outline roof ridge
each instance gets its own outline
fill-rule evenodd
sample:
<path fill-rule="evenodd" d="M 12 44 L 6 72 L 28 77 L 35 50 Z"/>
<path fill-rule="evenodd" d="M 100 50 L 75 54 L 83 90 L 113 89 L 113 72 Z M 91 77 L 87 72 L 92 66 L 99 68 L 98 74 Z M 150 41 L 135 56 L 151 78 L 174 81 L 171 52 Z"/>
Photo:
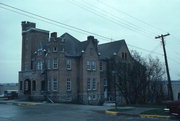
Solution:
<path fill-rule="evenodd" d="M 78 41 L 76 42 L 81 42 L 79 40 L 70 34 L 66 32 L 59 37 L 61 37 L 66 35 L 73 39 L 74 40 Z"/>
<path fill-rule="evenodd" d="M 110 42 L 100 44 L 97 46 L 102 45 L 111 44 L 117 42 L 125 41 L 125 39 L 121 39 L 123 40 L 118 40 Z"/>

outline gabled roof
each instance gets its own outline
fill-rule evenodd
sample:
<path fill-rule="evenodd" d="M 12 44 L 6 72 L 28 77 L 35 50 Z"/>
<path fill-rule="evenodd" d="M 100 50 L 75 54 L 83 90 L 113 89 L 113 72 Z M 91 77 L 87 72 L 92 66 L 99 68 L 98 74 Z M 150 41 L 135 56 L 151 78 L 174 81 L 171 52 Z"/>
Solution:
<path fill-rule="evenodd" d="M 64 38 L 65 45 L 64 43 L 65 55 L 68 56 L 77 56 L 78 52 L 79 54 L 77 47 L 80 43 L 81 42 L 69 34 L 68 33 L 64 33 L 61 37 L 63 40 Z"/>
<path fill-rule="evenodd" d="M 114 54 L 115 52 L 117 54 L 119 50 L 122 46 L 126 46 L 125 40 L 118 40 L 120 41 L 109 42 L 111 43 L 106 43 L 98 45 L 98 50 L 100 53 L 100 59 L 106 59 L 111 58 Z"/>
<path fill-rule="evenodd" d="M 65 55 L 68 56 L 75 56 L 73 57 L 81 56 L 82 52 L 82 50 L 85 50 L 88 44 L 88 41 L 85 41 L 81 42 L 71 35 L 67 33 L 65 33 L 61 36 L 62 40 L 63 38 L 65 42 L 64 48 L 65 50 Z"/>
<path fill-rule="evenodd" d="M 89 43 L 89 41 L 88 40 L 81 42 L 77 39 L 71 35 L 67 33 L 62 34 L 59 38 L 64 39 L 64 43 L 65 55 L 68 56 L 74 57 L 78 57 L 82 55 L 82 51 L 85 51 Z M 126 46 L 125 40 L 118 40 L 120 41 L 116 41 L 102 44 L 98 45 L 98 51 L 100 54 L 100 58 L 102 59 L 106 59 L 111 58 L 114 54 L 115 53 L 117 54 L 119 50 L 122 46 Z"/>

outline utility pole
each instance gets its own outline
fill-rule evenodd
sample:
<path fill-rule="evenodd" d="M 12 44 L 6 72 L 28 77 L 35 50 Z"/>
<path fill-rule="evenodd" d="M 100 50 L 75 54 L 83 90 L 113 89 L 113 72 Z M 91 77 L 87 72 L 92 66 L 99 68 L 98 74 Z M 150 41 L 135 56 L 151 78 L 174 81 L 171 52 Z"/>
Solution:
<path fill-rule="evenodd" d="M 164 38 L 165 37 L 171 35 L 169 33 L 167 34 L 162 35 L 164 34 L 162 34 L 156 37 L 155 38 L 155 39 L 159 39 L 159 37 L 162 41 L 163 49 L 164 53 L 164 57 L 165 61 L 166 69 L 168 81 L 168 98 L 171 100 L 173 100 L 173 93 L 172 88 L 170 75 L 169 71 L 168 62 L 167 58 L 165 45 Z"/>

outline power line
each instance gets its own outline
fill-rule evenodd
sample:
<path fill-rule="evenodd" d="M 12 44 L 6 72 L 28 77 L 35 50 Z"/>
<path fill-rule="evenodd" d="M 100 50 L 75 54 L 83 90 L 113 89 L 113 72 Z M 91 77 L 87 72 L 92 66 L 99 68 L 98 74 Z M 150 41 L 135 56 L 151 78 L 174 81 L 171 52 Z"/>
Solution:
<path fill-rule="evenodd" d="M 29 14 L 43 19 L 56 23 L 60 24 L 64 26 L 72 28 L 86 33 L 98 36 L 105 39 L 109 39 L 108 40 L 112 38 L 109 38 L 95 33 L 84 30 L 70 25 L 66 24 L 63 23 L 52 19 L 50 19 L 46 17 L 44 17 L 40 15 L 29 12 L 15 7 L 2 3 L 0 3 L 2 5 L 16 10 L 20 11 L 24 13 L 28 13 Z"/>
<path fill-rule="evenodd" d="M 131 22 L 129 22 L 129 21 L 119 17 L 119 16 L 116 15 L 111 12 L 113 11 L 110 12 L 105 9 L 101 9 L 97 7 L 93 4 L 88 3 L 86 0 L 82 0 L 85 1 L 82 3 L 86 3 L 86 5 L 91 7 L 91 9 L 96 10 L 92 8 L 95 8 L 101 11 L 102 12 L 106 13 L 105 14 L 109 13 L 112 17 L 113 18 L 114 18 L 121 22 L 121 21 L 125 23 L 123 24 L 126 24 L 136 29 L 137 30 L 138 29 L 140 31 L 145 32 L 149 33 L 148 32 L 152 34 L 152 33 L 155 34 L 157 33 L 154 33 L 154 31 L 149 32 L 151 31 L 146 31 L 148 30 L 143 28 L 139 26 L 138 26 L 135 24 Z"/>
<path fill-rule="evenodd" d="M 159 30 L 163 32 L 167 32 L 166 31 L 162 29 L 148 23 L 138 18 L 133 16 L 128 13 L 113 7 L 111 5 L 107 4 L 102 1 L 101 2 L 97 0 L 97 2 L 100 2 L 98 3 L 105 5 L 103 6 L 107 6 L 107 7 L 112 9 L 127 16 L 131 18 L 144 24 L 157 30 Z"/>
<path fill-rule="evenodd" d="M 78 27 L 74 27 L 70 25 L 69 25 L 53 20 L 39 15 L 23 10 L 22 10 L 18 8 L 13 7 L 2 3 L 0 3 L 0 5 L 3 5 L 10 8 L 12 9 L 9 9 L 1 6 L 0 7 L 6 10 L 8 10 L 15 13 L 29 17 L 35 19 L 45 22 L 49 24 L 50 24 L 60 27 L 73 31 L 83 34 L 86 34 L 87 36 L 87 33 L 98 36 L 99 37 L 106 40 L 110 40 L 113 41 L 111 40 L 115 41 L 114 39 L 107 37 L 94 33 L 81 29 L 77 28 Z M 143 48 L 132 45 L 127 43 L 128 46 L 133 47 L 140 50 L 147 52 L 151 52 L 152 51 Z M 154 54 L 158 55 L 162 55 L 161 53 L 153 52 Z M 17 11 L 16 11 L 14 10 L 19 10 Z M 21 12 L 17 12 L 19 11 L 20 11 Z"/>
<path fill-rule="evenodd" d="M 146 31 L 142 31 L 144 30 L 140 29 L 141 27 L 136 26 L 136 25 L 126 21 L 127 20 L 123 20 L 116 16 L 112 14 L 110 15 L 112 16 L 107 16 L 106 13 L 102 13 L 102 10 L 98 8 L 100 11 L 98 11 L 94 9 L 96 7 L 89 7 L 89 6 L 88 4 L 84 4 L 82 5 L 79 1 L 78 3 L 73 1 L 74 0 L 69 0 L 70 2 L 76 6 L 80 7 L 80 8 L 96 15 L 100 17 L 105 18 L 105 20 L 108 20 L 118 25 L 120 25 L 120 26 L 132 31 L 137 33 L 140 34 L 141 32 L 141 35 L 147 37 L 147 38 L 151 38 L 151 36 L 149 34 L 147 35 L 148 32 Z M 87 3 L 85 0 L 84 3 Z M 99 14 L 100 13 L 102 14 Z M 144 34 L 145 33 L 147 34 Z"/>

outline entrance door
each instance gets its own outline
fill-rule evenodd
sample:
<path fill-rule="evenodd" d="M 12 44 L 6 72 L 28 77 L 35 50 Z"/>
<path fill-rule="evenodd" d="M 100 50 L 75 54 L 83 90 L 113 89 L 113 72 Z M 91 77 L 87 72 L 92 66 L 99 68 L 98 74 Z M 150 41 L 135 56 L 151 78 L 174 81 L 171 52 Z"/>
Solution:
<path fill-rule="evenodd" d="M 28 79 L 27 78 L 24 82 L 24 94 L 31 94 L 31 81 Z"/>

